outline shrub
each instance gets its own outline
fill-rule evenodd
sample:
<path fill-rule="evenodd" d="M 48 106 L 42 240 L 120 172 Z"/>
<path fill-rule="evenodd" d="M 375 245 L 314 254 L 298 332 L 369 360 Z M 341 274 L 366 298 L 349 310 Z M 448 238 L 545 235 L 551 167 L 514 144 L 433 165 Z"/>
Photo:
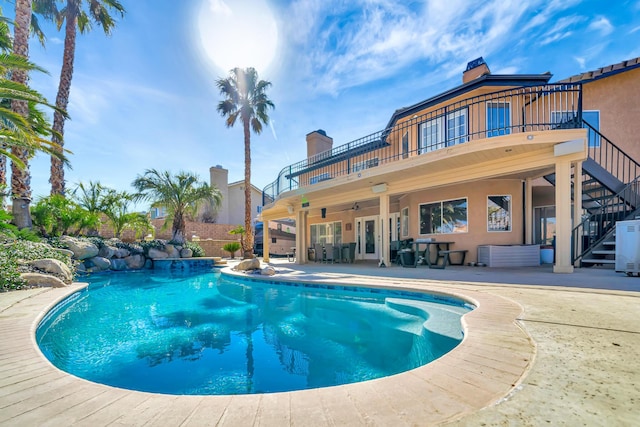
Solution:
<path fill-rule="evenodd" d="M 188 241 L 187 240 L 183 246 L 191 250 L 193 254 L 193 257 L 205 257 L 206 255 L 204 249 L 198 244 L 194 242 Z"/>
<path fill-rule="evenodd" d="M 29 266 L 24 265 L 23 261 L 29 261 L 38 259 L 49 258 L 56 259 L 64 263 L 71 269 L 72 273 L 75 272 L 75 265 L 70 256 L 61 252 L 46 244 L 21 240 L 17 240 L 10 245 L 0 245 L 0 290 L 4 291 L 22 289 L 27 284 L 18 276 L 22 272 L 34 271 Z"/>
<path fill-rule="evenodd" d="M 241 247 L 240 243 L 238 242 L 230 242 L 223 245 L 223 250 L 230 253 L 232 260 L 235 256 L 235 252 L 237 252 Z"/>

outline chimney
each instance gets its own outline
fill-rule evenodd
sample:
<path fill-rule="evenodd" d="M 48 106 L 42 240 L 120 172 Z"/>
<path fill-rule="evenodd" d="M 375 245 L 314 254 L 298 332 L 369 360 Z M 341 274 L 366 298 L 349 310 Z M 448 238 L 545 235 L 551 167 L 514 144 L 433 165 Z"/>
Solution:
<path fill-rule="evenodd" d="M 488 66 L 482 57 L 480 57 L 468 63 L 466 69 L 463 73 L 462 80 L 464 84 L 483 76 L 491 74 Z"/>
<path fill-rule="evenodd" d="M 307 154 L 308 158 L 309 158 L 315 155 L 332 149 L 333 143 L 333 139 L 327 136 L 325 130 L 320 129 L 310 133 L 306 135 L 307 149 Z"/>

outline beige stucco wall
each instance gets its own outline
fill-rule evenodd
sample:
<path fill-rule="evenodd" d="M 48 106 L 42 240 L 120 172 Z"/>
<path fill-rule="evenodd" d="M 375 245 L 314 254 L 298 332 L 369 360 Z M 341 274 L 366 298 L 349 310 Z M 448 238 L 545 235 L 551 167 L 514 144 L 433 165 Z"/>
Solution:
<path fill-rule="evenodd" d="M 587 83 L 583 85 L 583 110 L 600 110 L 600 132 L 635 160 L 640 162 L 640 147 L 637 130 L 635 124 L 640 116 L 640 67 L 632 70 Z"/>

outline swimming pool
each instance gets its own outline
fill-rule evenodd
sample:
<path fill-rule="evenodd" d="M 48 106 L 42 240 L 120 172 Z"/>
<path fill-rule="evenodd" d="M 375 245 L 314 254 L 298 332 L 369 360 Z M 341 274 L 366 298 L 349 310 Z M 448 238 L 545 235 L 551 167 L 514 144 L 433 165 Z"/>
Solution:
<path fill-rule="evenodd" d="M 89 289 L 76 293 L 58 305 L 43 318 L 35 334 L 42 353 L 56 366 L 81 378 L 122 388 L 168 394 L 251 394 L 306 389 L 357 382 L 391 375 L 424 365 L 448 352 L 462 340 L 461 316 L 472 308 L 459 299 L 412 292 L 332 285 L 267 282 L 225 277 L 216 272 L 202 272 L 154 272 L 115 274 L 91 277 Z"/>

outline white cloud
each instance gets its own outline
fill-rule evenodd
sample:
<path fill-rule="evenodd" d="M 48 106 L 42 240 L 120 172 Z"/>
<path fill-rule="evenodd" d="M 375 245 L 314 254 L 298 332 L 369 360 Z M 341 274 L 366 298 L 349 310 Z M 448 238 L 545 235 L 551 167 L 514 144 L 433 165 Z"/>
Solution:
<path fill-rule="evenodd" d="M 599 32 L 602 36 L 610 35 L 614 30 L 613 26 L 608 19 L 602 17 L 598 17 L 588 25 L 588 30 Z"/>
<path fill-rule="evenodd" d="M 574 56 L 574 60 L 578 63 L 580 69 L 583 70 L 585 69 L 586 59 L 587 58 Z"/>

